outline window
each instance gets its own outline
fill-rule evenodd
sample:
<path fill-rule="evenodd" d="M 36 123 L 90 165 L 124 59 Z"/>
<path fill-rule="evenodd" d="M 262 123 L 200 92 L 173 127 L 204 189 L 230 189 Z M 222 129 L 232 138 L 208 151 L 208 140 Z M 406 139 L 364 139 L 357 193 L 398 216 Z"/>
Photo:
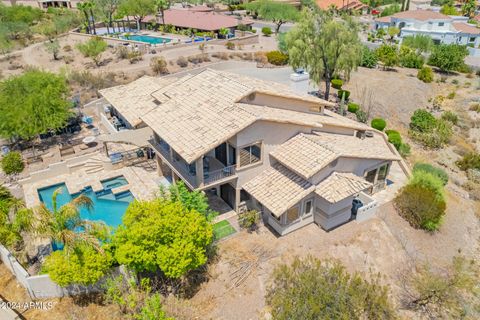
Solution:
<path fill-rule="evenodd" d="M 298 205 L 287 210 L 286 214 L 287 218 L 287 224 L 289 224 L 293 222 L 299 218 L 299 210 Z"/>
<path fill-rule="evenodd" d="M 306 216 L 308 216 L 312 214 L 313 204 L 313 200 L 307 200 L 304 205 L 304 211 L 303 215 Z"/>
<path fill-rule="evenodd" d="M 249 194 L 244 190 L 242 189 L 240 192 L 240 202 L 247 201 L 249 201 L 251 199 Z"/>
<path fill-rule="evenodd" d="M 257 143 L 248 146 L 242 147 L 240 150 L 240 167 L 245 166 L 259 162 L 260 162 L 261 158 L 261 143 Z"/>
<path fill-rule="evenodd" d="M 444 26 L 445 23 L 444 22 L 440 22 L 439 21 L 438 26 Z"/>
<path fill-rule="evenodd" d="M 379 168 L 378 177 L 377 179 L 380 181 L 381 181 L 385 180 L 388 172 L 388 164 L 386 164 Z"/>
<path fill-rule="evenodd" d="M 370 171 L 366 174 L 365 178 L 368 182 L 373 183 L 374 183 L 377 171 L 377 169 L 375 169 Z"/>
<path fill-rule="evenodd" d="M 470 37 L 469 40 L 469 42 L 475 42 L 475 37 Z"/>

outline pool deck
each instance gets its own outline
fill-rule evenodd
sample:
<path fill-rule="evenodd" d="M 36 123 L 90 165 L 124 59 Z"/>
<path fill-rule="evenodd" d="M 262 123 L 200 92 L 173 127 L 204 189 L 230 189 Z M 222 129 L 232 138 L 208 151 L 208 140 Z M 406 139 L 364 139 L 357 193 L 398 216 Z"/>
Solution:
<path fill-rule="evenodd" d="M 104 189 L 100 181 L 124 175 L 129 184 L 112 189 L 113 194 L 120 193 L 129 190 L 137 200 L 145 200 L 152 199 L 159 188 L 159 182 L 155 174 L 136 167 L 124 167 L 113 170 L 105 170 L 93 173 L 89 173 L 84 170 L 79 170 L 73 173 L 67 174 L 62 174 L 51 178 L 47 178 L 41 181 L 23 184 L 26 207 L 33 207 L 38 206 L 41 202 L 39 198 L 37 190 L 46 187 L 58 184 L 65 183 L 70 194 L 74 194 L 86 187 L 91 186 L 94 191 L 99 191 Z"/>

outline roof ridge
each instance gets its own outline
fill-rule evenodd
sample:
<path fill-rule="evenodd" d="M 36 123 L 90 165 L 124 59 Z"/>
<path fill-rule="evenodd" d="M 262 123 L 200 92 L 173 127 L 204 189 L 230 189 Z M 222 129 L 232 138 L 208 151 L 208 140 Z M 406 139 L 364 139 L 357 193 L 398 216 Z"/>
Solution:
<path fill-rule="evenodd" d="M 342 155 L 338 153 L 329 147 L 311 138 L 311 136 L 319 136 L 315 134 L 312 134 L 300 133 L 305 136 L 305 138 L 314 143 L 322 147 L 336 155 L 338 157 Z"/>

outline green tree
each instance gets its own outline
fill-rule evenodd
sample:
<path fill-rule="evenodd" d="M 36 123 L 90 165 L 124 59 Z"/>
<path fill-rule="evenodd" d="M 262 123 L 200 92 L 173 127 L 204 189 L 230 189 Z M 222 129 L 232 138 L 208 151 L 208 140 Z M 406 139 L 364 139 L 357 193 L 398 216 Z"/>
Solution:
<path fill-rule="evenodd" d="M 94 62 L 97 66 L 99 66 L 101 57 L 101 54 L 107 49 L 107 45 L 106 41 L 99 37 L 92 37 L 94 38 L 90 38 L 88 41 L 81 43 L 77 44 L 77 49 L 86 57 L 90 57 Z"/>
<path fill-rule="evenodd" d="M 371 275 L 372 280 L 368 281 L 363 279 L 359 273 L 349 274 L 344 266 L 338 262 L 329 260 L 321 261 L 312 257 L 308 257 L 302 260 L 297 257 L 291 265 L 280 265 L 274 271 L 272 277 L 272 285 L 267 289 L 266 302 L 270 306 L 273 319 L 283 320 L 292 319 L 302 319 L 306 320 L 325 319 L 396 319 L 395 311 L 388 299 L 388 289 L 379 284 L 379 276 Z"/>
<path fill-rule="evenodd" d="M 82 207 L 86 208 L 90 210 L 93 205 L 92 200 L 83 194 L 75 198 L 68 203 L 60 207 L 58 206 L 57 200 L 63 189 L 60 188 L 55 190 L 52 196 L 52 211 L 43 203 L 35 210 L 40 219 L 37 229 L 38 235 L 49 238 L 53 243 L 65 246 L 63 251 L 70 252 L 80 245 L 90 246 L 96 250 L 102 252 L 100 240 L 106 240 L 110 234 L 108 228 L 104 223 L 89 221 L 81 218 L 80 211 Z"/>
<path fill-rule="evenodd" d="M 71 115 L 71 104 L 67 99 L 70 91 L 68 86 L 64 77 L 53 73 L 35 70 L 30 70 L 21 75 L 11 77 L 0 83 L 0 136 L 7 138 L 20 138 L 29 140 L 41 134 L 64 127 Z"/>
<path fill-rule="evenodd" d="M 247 3 L 246 7 L 248 10 L 255 11 L 261 17 L 266 20 L 274 22 L 276 26 L 275 33 L 278 34 L 281 26 L 282 25 L 287 22 L 293 22 L 297 21 L 300 15 L 298 10 L 293 6 L 287 3 L 277 1 L 269 0 L 258 0 L 253 2 Z"/>
<path fill-rule="evenodd" d="M 318 10 L 313 11 L 303 10 L 302 17 L 294 28 L 288 32 L 286 41 L 289 55 L 289 63 L 295 68 L 305 68 L 309 73 L 312 80 L 319 85 L 323 78 L 325 82 L 325 99 L 329 99 L 331 81 L 335 75 L 339 75 L 343 73 L 343 78 L 348 79 L 351 71 L 355 69 L 361 61 L 361 52 L 362 48 L 357 31 L 359 26 L 350 19 L 342 20 L 334 19 L 330 16 Z"/>
<path fill-rule="evenodd" d="M 105 19 L 106 20 L 107 32 L 108 33 L 110 32 L 109 28 L 112 28 L 113 33 L 115 33 L 115 27 L 113 23 L 114 18 L 118 10 L 118 8 L 121 2 L 121 0 L 94 0 L 97 8 L 99 9 L 102 15 Z"/>
<path fill-rule="evenodd" d="M 415 50 L 419 53 L 426 53 L 431 51 L 434 46 L 434 45 L 433 41 L 431 37 L 427 35 L 415 35 L 413 36 L 409 36 L 403 37 L 402 41 L 402 45 L 410 48 Z"/>
<path fill-rule="evenodd" d="M 454 16 L 458 15 L 458 11 L 457 10 L 453 5 L 449 4 L 444 4 L 440 10 L 440 14 L 441 13 L 445 15 Z"/>
<path fill-rule="evenodd" d="M 462 8 L 462 13 L 463 15 L 472 19 L 474 18 L 476 9 L 477 9 L 477 5 L 475 0 L 467 0 L 463 3 Z"/>
<path fill-rule="evenodd" d="M 387 32 L 390 38 L 390 41 L 394 42 L 393 41 L 394 37 L 399 35 L 400 31 L 400 29 L 396 27 L 389 27 L 387 30 Z"/>
<path fill-rule="evenodd" d="M 423 64 L 424 64 L 424 60 L 423 56 L 412 49 L 408 47 L 402 45 L 400 48 L 399 57 L 399 62 L 402 67 L 410 68 L 414 68 L 418 69 L 422 68 Z"/>
<path fill-rule="evenodd" d="M 429 172 L 419 170 L 414 173 L 406 186 L 402 188 L 394 200 L 395 206 L 400 216 L 409 222 L 412 227 L 424 229 L 430 231 L 434 231 L 438 229 L 440 225 L 446 209 L 446 204 L 443 187 L 443 182 L 436 176 Z"/>
<path fill-rule="evenodd" d="M 33 229 L 34 216 L 31 210 L 26 208 L 23 201 L 14 197 L 7 188 L 0 184 L 0 243 L 8 247 L 9 249 L 14 250 L 21 246 L 22 242 L 23 242 L 22 233 L 32 231 Z"/>
<path fill-rule="evenodd" d="M 183 181 L 180 181 L 174 184 L 171 184 L 167 191 L 161 186 L 159 197 L 165 201 L 176 202 L 180 202 L 186 210 L 191 211 L 196 211 L 204 216 L 210 221 L 217 216 L 218 213 L 211 210 L 208 203 L 208 199 L 206 195 L 202 192 L 197 190 L 191 191 L 188 190 Z"/>
<path fill-rule="evenodd" d="M 155 0 L 124 0 L 120 5 L 121 10 L 128 15 L 133 16 L 136 22 L 137 26 L 137 30 L 141 30 L 141 22 L 147 15 L 156 13 L 156 5 Z"/>
<path fill-rule="evenodd" d="M 441 44 L 434 47 L 427 64 L 437 67 L 445 72 L 458 71 L 462 69 L 465 65 L 464 61 L 465 57 L 469 54 L 466 46 L 459 45 L 455 44 Z"/>
<path fill-rule="evenodd" d="M 156 6 L 157 12 L 160 12 L 162 19 L 162 25 L 165 25 L 165 21 L 164 16 L 165 10 L 169 9 L 171 4 L 169 0 L 155 0 L 155 4 Z"/>
<path fill-rule="evenodd" d="M 96 8 L 96 3 L 92 0 L 88 0 L 77 4 L 77 8 L 82 11 L 85 17 L 85 22 L 87 26 L 87 33 L 94 34 L 96 34 L 96 30 L 94 12 L 94 8 Z"/>
<path fill-rule="evenodd" d="M 374 50 L 370 50 L 367 46 L 363 45 L 362 50 L 361 61 L 360 66 L 369 68 L 373 68 L 377 66 L 378 62 L 378 58 Z"/>
<path fill-rule="evenodd" d="M 388 16 L 392 15 L 401 11 L 401 6 L 395 3 L 393 4 L 388 6 L 384 8 L 380 15 L 382 17 Z"/>
<path fill-rule="evenodd" d="M 176 279 L 206 263 L 207 259 L 206 251 L 213 238 L 212 226 L 203 215 L 194 210 L 188 210 L 179 202 L 171 202 L 160 198 L 150 201 L 134 201 L 128 208 L 123 218 L 123 224 L 115 231 L 113 242 L 115 249 L 115 257 L 118 262 L 138 272 L 147 271 L 153 272 L 161 270 L 166 277 Z"/>
<path fill-rule="evenodd" d="M 385 70 L 386 70 L 397 65 L 398 65 L 399 59 L 397 47 L 394 45 L 392 45 L 383 44 L 376 50 L 376 54 L 378 58 L 382 63 Z"/>
<path fill-rule="evenodd" d="M 87 285 L 91 285 L 96 283 L 110 271 L 113 261 L 111 255 L 108 251 L 100 252 L 89 246 L 81 245 L 77 245 L 70 251 L 61 250 L 52 252 L 46 259 L 42 267 L 41 273 L 48 273 L 51 279 L 60 286 L 65 287 L 74 284 Z"/>

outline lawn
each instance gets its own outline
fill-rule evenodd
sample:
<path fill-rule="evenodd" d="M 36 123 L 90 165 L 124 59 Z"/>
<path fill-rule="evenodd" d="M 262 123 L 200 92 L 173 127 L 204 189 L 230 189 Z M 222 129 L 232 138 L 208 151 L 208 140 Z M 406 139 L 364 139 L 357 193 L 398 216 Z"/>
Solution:
<path fill-rule="evenodd" d="M 224 220 L 214 224 L 213 227 L 214 238 L 217 240 L 221 239 L 230 235 L 236 232 L 236 231 L 227 220 Z"/>

